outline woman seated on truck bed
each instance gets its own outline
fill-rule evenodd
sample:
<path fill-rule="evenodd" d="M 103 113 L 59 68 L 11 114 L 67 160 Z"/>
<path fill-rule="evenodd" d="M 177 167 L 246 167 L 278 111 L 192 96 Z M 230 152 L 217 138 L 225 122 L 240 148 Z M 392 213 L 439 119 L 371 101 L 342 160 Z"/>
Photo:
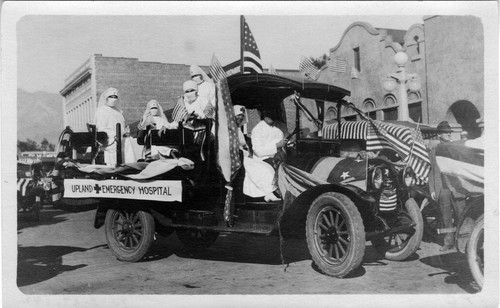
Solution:
<path fill-rule="evenodd" d="M 162 130 L 169 129 L 177 129 L 178 125 L 178 122 L 168 122 L 166 117 L 160 104 L 156 100 L 152 100 L 147 103 L 147 106 L 142 118 L 138 125 L 138 128 L 140 131 L 138 138 L 147 138 L 148 134 L 150 130 L 159 130 L 158 135 L 160 136 Z M 145 145 L 143 155 L 146 160 L 157 159 L 168 157 L 172 155 L 172 148 L 165 146 L 158 146 L 152 145 L 149 149 L 149 142 L 144 142 Z"/>

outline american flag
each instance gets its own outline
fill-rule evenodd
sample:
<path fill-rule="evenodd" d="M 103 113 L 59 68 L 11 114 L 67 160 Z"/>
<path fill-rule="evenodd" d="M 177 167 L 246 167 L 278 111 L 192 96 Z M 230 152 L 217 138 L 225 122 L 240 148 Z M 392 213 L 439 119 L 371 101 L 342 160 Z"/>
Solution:
<path fill-rule="evenodd" d="M 329 65 L 328 64 L 328 69 L 333 72 L 337 72 L 344 73 L 346 72 L 347 63 L 345 60 L 333 59 Z"/>
<path fill-rule="evenodd" d="M 215 83 L 225 78 L 227 78 L 227 75 L 225 71 L 222 67 L 220 63 L 214 54 L 212 58 L 212 61 L 209 69 L 210 75 L 211 75 L 214 82 Z"/>
<path fill-rule="evenodd" d="M 471 147 L 470 143 L 462 141 L 451 142 L 438 144 L 435 149 L 435 156 L 431 156 L 434 168 L 438 168 L 444 185 L 453 192 L 468 195 L 474 193 L 484 193 L 484 147 Z"/>
<path fill-rule="evenodd" d="M 304 73 L 307 77 L 313 80 L 316 80 L 319 76 L 319 74 L 320 70 L 314 65 L 310 59 L 303 56 L 302 55 L 301 61 L 299 65 L 299 70 Z"/>
<path fill-rule="evenodd" d="M 186 109 L 183 101 L 182 98 L 181 98 L 175 106 L 173 111 L 172 114 L 173 121 L 176 122 L 182 121 L 188 114 L 187 109 Z"/>
<path fill-rule="evenodd" d="M 244 28 L 241 37 L 241 45 L 243 52 L 243 73 L 263 73 L 263 69 L 260 57 L 260 53 L 254 38 L 244 17 L 241 16 L 243 23 Z"/>
<path fill-rule="evenodd" d="M 220 171 L 227 183 L 226 186 L 227 190 L 224 211 L 224 218 L 228 226 L 233 226 L 234 201 L 232 197 L 232 182 L 242 165 L 239 154 L 238 128 L 233 108 L 227 79 L 223 79 L 217 82 L 216 109 L 216 142 L 217 164 Z"/>
<path fill-rule="evenodd" d="M 208 102 L 204 110 L 204 113 L 205 117 L 213 119 L 215 116 L 215 109 L 213 105 L 209 102 Z"/>
<path fill-rule="evenodd" d="M 428 153 L 425 146 L 422 141 L 421 134 L 419 139 L 419 132 L 412 132 L 413 128 L 390 124 L 374 120 L 369 119 L 373 126 L 370 134 L 367 139 L 367 150 L 374 151 L 389 148 L 395 150 L 404 161 L 406 160 L 409 166 L 411 166 L 418 178 L 418 183 L 423 183 L 427 182 L 431 166 Z"/>

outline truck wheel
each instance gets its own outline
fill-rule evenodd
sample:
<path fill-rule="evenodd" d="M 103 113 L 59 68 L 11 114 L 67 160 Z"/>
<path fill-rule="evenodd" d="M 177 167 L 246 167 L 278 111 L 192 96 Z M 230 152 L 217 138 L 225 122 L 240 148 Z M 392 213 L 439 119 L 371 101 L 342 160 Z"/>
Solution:
<path fill-rule="evenodd" d="M 364 256 L 365 246 L 365 234 L 363 222 L 359 212 L 352 201 L 347 197 L 339 193 L 329 192 L 321 195 L 313 201 L 307 215 L 306 226 L 306 237 L 308 248 L 314 262 L 322 273 L 327 275 L 342 278 L 360 265 Z"/>
<path fill-rule="evenodd" d="M 473 277 L 480 289 L 482 289 L 484 282 L 484 215 L 481 215 L 478 219 L 472 231 L 471 235 L 467 244 L 466 253 L 469 267 Z"/>
<path fill-rule="evenodd" d="M 176 232 L 178 238 L 187 249 L 190 250 L 201 251 L 206 249 L 212 245 L 217 239 L 220 232 L 195 229 L 177 229 Z"/>
<path fill-rule="evenodd" d="M 105 222 L 105 234 L 108 245 L 112 252 L 119 260 L 131 262 L 136 262 L 144 257 L 152 245 L 154 239 L 155 223 L 151 214 L 147 212 L 138 210 L 123 210 L 111 209 L 107 211 Z"/>
<path fill-rule="evenodd" d="M 393 233 L 384 237 L 376 237 L 371 240 L 372 244 L 379 254 L 381 254 L 386 260 L 401 261 L 406 259 L 418 250 L 423 236 L 423 219 L 418 205 L 414 199 L 410 197 L 405 204 L 406 211 L 398 214 L 398 219 L 401 224 L 409 224 L 413 223 L 417 224 L 413 228 L 404 230 L 398 233 Z"/>

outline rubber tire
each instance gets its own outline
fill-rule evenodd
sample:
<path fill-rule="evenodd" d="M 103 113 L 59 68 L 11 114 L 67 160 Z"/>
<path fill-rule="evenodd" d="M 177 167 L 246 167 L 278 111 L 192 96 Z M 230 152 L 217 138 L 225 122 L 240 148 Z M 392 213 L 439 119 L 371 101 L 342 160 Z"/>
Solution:
<path fill-rule="evenodd" d="M 478 247 L 484 247 L 484 215 L 481 215 L 476 221 L 476 223 L 472 231 L 466 247 L 466 254 L 468 263 L 471 273 L 479 288 L 483 289 L 484 281 L 484 249 L 483 252 L 483 266 L 479 265 L 477 258 L 478 258 L 477 253 Z"/>
<path fill-rule="evenodd" d="M 111 251 L 119 260 L 129 262 L 135 262 L 140 260 L 147 254 L 153 243 L 155 234 L 155 224 L 153 216 L 147 212 L 138 210 L 138 211 L 121 210 L 109 209 L 106 214 L 105 223 L 105 234 L 108 245 Z M 115 236 L 114 228 L 114 224 L 113 222 L 115 218 L 120 212 L 125 213 L 136 213 L 143 227 L 142 230 L 142 235 L 138 244 L 132 249 L 125 249 L 119 242 Z"/>
<path fill-rule="evenodd" d="M 419 206 L 413 198 L 409 198 L 405 204 L 406 211 L 414 222 L 416 222 L 415 233 L 411 237 L 409 241 L 400 249 L 396 250 L 391 248 L 387 242 L 384 238 L 374 238 L 371 240 L 372 244 L 379 254 L 383 256 L 385 259 L 395 261 L 401 261 L 405 260 L 417 251 L 421 243 L 423 235 L 424 229 L 424 225 L 422 215 Z"/>
<path fill-rule="evenodd" d="M 351 200 L 346 196 L 342 194 L 334 192 L 329 192 L 321 195 L 314 200 L 311 205 L 308 212 L 306 222 L 306 239 L 309 251 L 313 261 L 319 271 L 326 275 L 341 278 L 360 266 L 364 255 L 366 242 L 363 222 L 360 213 Z M 347 235 L 346 237 L 351 244 L 346 250 L 346 254 L 342 257 L 340 262 L 333 260 L 328 257 L 328 252 L 322 246 L 317 230 L 321 229 L 317 223 L 323 211 L 330 209 L 338 212 L 345 221 Z"/>
<path fill-rule="evenodd" d="M 205 250 L 213 244 L 217 239 L 220 233 L 215 231 L 210 231 L 198 229 L 176 229 L 176 234 L 178 238 L 181 242 L 188 250 L 201 251 Z"/>

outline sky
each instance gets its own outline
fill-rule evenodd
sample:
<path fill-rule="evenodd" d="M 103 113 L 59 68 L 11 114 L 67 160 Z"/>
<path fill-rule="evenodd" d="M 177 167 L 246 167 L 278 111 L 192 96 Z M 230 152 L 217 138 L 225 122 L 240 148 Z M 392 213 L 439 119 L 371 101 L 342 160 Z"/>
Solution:
<path fill-rule="evenodd" d="M 154 16 L 123 16 L 61 15 L 55 16 L 25 15 L 16 24 L 17 35 L 18 87 L 29 92 L 42 91 L 57 93 L 63 88 L 64 80 L 93 54 L 100 54 L 104 56 L 137 58 L 141 61 L 152 61 L 166 63 L 209 65 L 214 53 L 223 66 L 240 58 L 240 15 L 196 16 L 168 15 Z M 276 69 L 297 69 L 302 55 L 317 57 L 329 53 L 329 49 L 337 45 L 347 27 L 354 22 L 367 22 L 378 28 L 389 28 L 406 30 L 415 23 L 424 23 L 421 15 L 396 16 L 354 15 L 334 16 L 313 16 L 255 15 L 249 14 L 245 17 L 259 48 L 264 69 L 271 65 Z"/>

